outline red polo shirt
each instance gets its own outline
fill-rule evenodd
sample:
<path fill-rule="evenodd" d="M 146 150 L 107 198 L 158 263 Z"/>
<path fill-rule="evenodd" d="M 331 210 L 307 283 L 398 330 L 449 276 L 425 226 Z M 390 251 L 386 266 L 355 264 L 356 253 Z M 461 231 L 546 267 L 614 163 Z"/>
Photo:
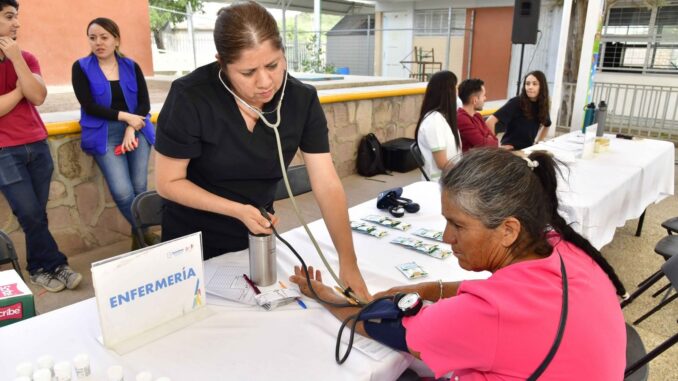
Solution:
<path fill-rule="evenodd" d="M 31 143 L 45 139 L 47 136 L 47 131 L 34 105 L 24 97 L 11 111 L 0 118 L 0 147 L 8 147 Z M 13 63 L 6 58 L 0 62 L 0 96 L 4 95 L 15 89 L 18 78 Z M 40 68 L 37 59 L 31 54 L 22 50 L 22 55 L 32 73 L 40 75 Z"/>
<path fill-rule="evenodd" d="M 476 147 L 481 147 L 485 146 L 492 147 L 498 147 L 498 140 L 497 138 L 486 125 L 484 120 L 480 113 L 476 113 L 472 116 L 467 113 L 462 107 L 457 109 L 457 122 L 462 144 L 462 151 L 466 152 L 470 149 Z"/>

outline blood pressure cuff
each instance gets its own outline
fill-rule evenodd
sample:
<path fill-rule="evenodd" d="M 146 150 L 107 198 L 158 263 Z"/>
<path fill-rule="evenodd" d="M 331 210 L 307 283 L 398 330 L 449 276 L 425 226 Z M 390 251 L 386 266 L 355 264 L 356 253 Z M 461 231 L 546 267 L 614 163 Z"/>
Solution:
<path fill-rule="evenodd" d="M 402 312 L 398 309 L 393 300 L 384 299 L 367 306 L 361 311 L 359 319 L 364 321 L 364 328 L 367 334 L 373 339 L 381 343 L 399 351 L 408 352 L 407 344 L 405 338 L 406 331 L 402 324 Z"/>

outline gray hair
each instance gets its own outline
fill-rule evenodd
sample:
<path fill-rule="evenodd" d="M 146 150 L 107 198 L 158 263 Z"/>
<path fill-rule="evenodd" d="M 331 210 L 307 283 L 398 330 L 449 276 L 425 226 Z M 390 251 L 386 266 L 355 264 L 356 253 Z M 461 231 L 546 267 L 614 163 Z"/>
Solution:
<path fill-rule="evenodd" d="M 463 156 L 459 162 L 445 171 L 440 180 L 441 187 L 447 197 L 469 215 L 481 221 L 485 227 L 492 229 L 498 227 L 506 218 L 513 217 L 521 222 L 521 235 L 514 246 L 533 245 L 542 246 L 546 242 L 544 233 L 550 221 L 550 212 L 547 196 L 539 178 L 527 164 L 524 159 L 505 150 L 496 148 L 481 148 L 471 150 Z"/>

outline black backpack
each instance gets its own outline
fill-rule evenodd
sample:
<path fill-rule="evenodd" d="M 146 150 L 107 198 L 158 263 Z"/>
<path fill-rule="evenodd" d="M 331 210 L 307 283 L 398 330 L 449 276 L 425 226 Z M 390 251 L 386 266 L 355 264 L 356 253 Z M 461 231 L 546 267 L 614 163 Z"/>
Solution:
<path fill-rule="evenodd" d="M 387 173 L 384 164 L 381 145 L 378 139 L 373 133 L 369 133 L 361 139 L 358 149 L 357 162 L 357 172 L 363 176 L 370 177 L 379 174 L 383 174 Z"/>

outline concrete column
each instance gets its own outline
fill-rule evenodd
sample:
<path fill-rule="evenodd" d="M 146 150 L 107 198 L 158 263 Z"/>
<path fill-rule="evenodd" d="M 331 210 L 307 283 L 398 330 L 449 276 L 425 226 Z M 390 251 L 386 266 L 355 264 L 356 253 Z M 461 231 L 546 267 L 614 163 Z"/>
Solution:
<path fill-rule="evenodd" d="M 584 118 L 584 108 L 591 96 L 593 89 L 589 89 L 589 83 L 592 74 L 591 69 L 593 64 L 593 50 L 599 23 L 603 15 L 603 0 L 589 0 L 586 15 L 585 27 L 578 74 L 571 126 L 570 127 L 571 131 L 581 130 Z"/>
<path fill-rule="evenodd" d="M 561 106 L 565 57 L 567 49 L 567 40 L 569 36 L 570 19 L 573 0 L 564 0 L 563 5 L 560 27 L 559 43 L 559 47 L 556 58 L 555 70 L 554 87 L 552 93 L 551 102 L 550 117 L 552 124 L 548 131 L 548 137 L 553 137 L 555 133 L 555 129 L 560 107 Z"/>

